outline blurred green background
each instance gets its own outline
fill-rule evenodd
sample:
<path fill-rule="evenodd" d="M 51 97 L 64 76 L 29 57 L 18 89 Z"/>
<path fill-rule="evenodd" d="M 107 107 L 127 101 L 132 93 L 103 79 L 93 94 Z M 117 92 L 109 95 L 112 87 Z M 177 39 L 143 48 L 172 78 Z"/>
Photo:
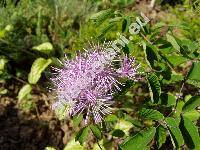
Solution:
<path fill-rule="evenodd" d="M 134 38 L 126 47 L 122 49 L 125 54 L 135 56 L 137 61 L 145 71 L 150 73 L 155 72 L 158 77 L 162 87 L 162 91 L 166 94 L 170 93 L 175 94 L 180 86 L 178 83 L 184 81 L 187 86 L 183 90 L 183 96 L 199 95 L 199 89 L 200 85 L 199 76 L 199 72 L 189 78 L 186 83 L 186 78 L 188 71 L 192 72 L 191 66 L 199 71 L 199 63 L 194 64 L 194 62 L 199 62 L 200 28 L 200 0 L 93 0 L 0 0 L 0 130 L 0 149 L 4 150 L 11 149 L 25 149 L 29 150 L 34 149 L 51 149 L 50 147 L 58 149 L 74 149 L 73 144 L 79 149 L 84 149 L 81 146 L 73 141 L 74 133 L 78 131 L 79 127 L 74 127 L 72 122 L 69 118 L 63 121 L 59 120 L 50 109 L 51 104 L 55 98 L 53 93 L 48 93 L 48 87 L 51 87 L 49 80 L 52 71 L 50 66 L 61 67 L 60 61 L 64 60 L 65 54 L 70 60 L 75 56 L 77 51 L 88 47 L 90 42 L 102 43 L 105 41 L 113 41 L 117 39 L 118 32 L 126 36 L 130 35 L 128 28 L 131 23 L 135 21 L 142 11 L 151 21 L 139 34 L 134 36 Z M 124 113 L 124 107 L 127 114 L 134 117 L 141 105 L 146 105 L 143 100 L 150 97 L 147 83 L 144 80 L 134 85 L 125 92 L 117 96 L 116 113 L 118 117 Z M 86 149 L 99 149 L 94 138 L 89 136 Z M 140 129 L 147 126 L 156 125 L 150 121 L 147 122 L 136 119 L 134 123 L 138 125 Z M 120 142 L 120 137 L 116 143 L 108 140 L 106 149 L 117 149 L 117 146 Z M 171 149 L 173 145 L 169 144 L 170 139 L 167 139 L 162 149 Z M 196 124 L 199 117 L 199 111 L 194 111 L 194 113 Z M 134 104 L 135 110 L 130 112 L 129 104 Z M 123 126 L 128 130 L 130 125 L 122 122 Z M 149 41 L 158 47 L 159 51 L 153 46 L 149 45 Z M 163 112 L 168 113 L 172 108 L 166 108 Z M 156 149 L 155 142 L 152 142 L 152 149 Z M 121 104 L 120 100 L 127 101 Z M 147 48 L 144 53 L 144 46 Z M 156 57 L 156 61 L 152 60 Z M 138 131 L 137 127 L 134 131 Z"/>

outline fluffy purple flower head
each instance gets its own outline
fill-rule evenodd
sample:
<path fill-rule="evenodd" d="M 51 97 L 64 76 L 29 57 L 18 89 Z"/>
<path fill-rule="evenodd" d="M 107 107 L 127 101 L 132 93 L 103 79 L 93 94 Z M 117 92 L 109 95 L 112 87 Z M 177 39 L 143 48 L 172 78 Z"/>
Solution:
<path fill-rule="evenodd" d="M 135 65 L 135 60 L 126 56 L 122 57 L 122 56 L 117 55 L 111 59 L 107 56 L 111 55 L 107 52 L 107 48 L 111 45 L 108 44 L 107 46 L 102 46 L 98 45 L 93 47 L 81 54 L 78 54 L 75 58 L 71 60 L 67 60 L 63 62 L 63 68 L 54 68 L 56 75 L 51 79 L 55 87 L 54 89 L 57 95 L 57 100 L 52 106 L 53 109 L 57 109 L 67 107 L 69 116 L 72 116 L 81 114 L 85 114 L 85 121 L 87 122 L 92 119 L 96 123 L 102 122 L 104 116 L 110 114 L 112 110 L 110 106 L 113 104 L 112 95 L 115 91 L 120 90 L 120 84 L 119 79 L 125 77 L 130 78 L 135 80 L 135 77 L 137 73 L 138 66 Z M 114 64 L 114 59 L 121 61 L 121 67 L 116 68 Z"/>
<path fill-rule="evenodd" d="M 137 69 L 141 66 L 139 65 L 138 65 L 134 67 L 133 68 L 133 64 L 135 64 L 135 58 L 128 58 L 126 55 L 123 59 L 122 63 L 121 64 L 121 68 L 118 69 L 117 72 L 121 77 L 128 77 L 130 79 L 135 79 L 133 80 L 137 81 L 135 77 L 136 77 L 137 71 Z"/>

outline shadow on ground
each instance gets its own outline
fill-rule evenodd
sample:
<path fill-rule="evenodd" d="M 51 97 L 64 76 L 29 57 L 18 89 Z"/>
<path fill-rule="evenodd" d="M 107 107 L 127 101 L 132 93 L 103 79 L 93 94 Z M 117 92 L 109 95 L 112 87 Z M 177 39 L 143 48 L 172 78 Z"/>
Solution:
<path fill-rule="evenodd" d="M 51 146 L 56 148 L 57 149 L 62 149 L 63 147 L 63 139 L 64 133 L 61 129 L 60 124 L 60 122 L 55 119 L 56 120 L 52 120 L 49 122 L 40 120 L 36 116 L 35 120 L 30 114 L 30 117 L 22 115 L 20 111 L 16 108 L 16 105 L 12 102 L 11 102 L 7 105 L 2 105 L 2 99 L 0 99 L 1 103 L 0 104 L 0 150 L 42 150 L 47 146 Z"/>

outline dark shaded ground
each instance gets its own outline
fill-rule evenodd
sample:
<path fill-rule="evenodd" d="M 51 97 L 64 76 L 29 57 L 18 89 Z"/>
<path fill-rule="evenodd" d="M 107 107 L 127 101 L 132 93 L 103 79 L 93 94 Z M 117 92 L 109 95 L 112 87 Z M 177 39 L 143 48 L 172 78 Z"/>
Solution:
<path fill-rule="evenodd" d="M 59 121 L 53 112 L 50 107 L 50 103 L 51 97 L 49 97 L 43 92 L 38 89 L 34 89 L 32 94 L 32 98 L 31 100 L 35 103 L 35 107 L 30 110 L 32 111 L 26 112 L 20 108 L 18 99 L 16 98 L 18 91 L 22 85 L 22 84 L 15 81 L 15 83 L 8 87 L 5 88 L 9 90 L 8 95 L 0 97 L 0 150 L 44 150 L 48 146 L 56 148 L 56 150 L 62 150 L 64 147 L 72 137 L 72 135 L 80 129 L 84 125 L 83 123 L 78 127 L 73 127 L 71 119 L 67 118 L 67 119 L 63 121 Z M 87 144 L 87 149 L 92 149 L 92 144 L 95 143 L 93 136 L 89 136 Z"/>
<path fill-rule="evenodd" d="M 10 97 L 4 97 L 0 98 L 0 150 L 38 150 L 43 149 L 48 145 L 60 149 L 63 147 L 63 139 L 64 133 L 61 126 L 59 121 L 53 117 L 53 116 L 49 110 L 44 110 L 45 106 L 43 105 L 39 105 L 41 106 L 39 110 L 37 115 L 36 111 L 34 111 L 26 114 L 19 110 L 16 105 L 17 99 L 14 99 Z M 41 109 L 43 109 L 43 112 L 41 112 Z M 38 97 L 40 100 L 39 96 Z"/>

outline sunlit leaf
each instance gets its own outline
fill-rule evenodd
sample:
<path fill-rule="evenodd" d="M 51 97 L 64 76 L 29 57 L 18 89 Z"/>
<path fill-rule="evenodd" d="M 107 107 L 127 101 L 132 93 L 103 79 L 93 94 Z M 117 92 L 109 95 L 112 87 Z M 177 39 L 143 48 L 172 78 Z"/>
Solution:
<path fill-rule="evenodd" d="M 124 119 L 120 119 L 120 121 L 119 119 L 116 125 L 115 124 L 115 129 L 119 129 L 123 131 L 126 135 L 129 135 L 129 131 L 133 126 L 133 124 L 131 122 L 123 120 Z"/>
<path fill-rule="evenodd" d="M 85 146 L 80 145 L 80 144 L 77 140 L 76 142 L 74 138 L 71 140 L 70 140 L 64 148 L 63 150 L 85 150 L 84 147 Z"/>
<path fill-rule="evenodd" d="M 159 59 L 159 57 L 158 52 L 156 47 L 152 45 L 147 45 L 143 43 L 143 48 L 145 52 L 145 56 L 146 60 L 150 67 L 155 68 L 156 68 L 156 64 Z"/>
<path fill-rule="evenodd" d="M 57 150 L 53 147 L 45 147 L 45 149 L 43 150 Z"/>
<path fill-rule="evenodd" d="M 168 61 L 174 66 L 172 67 L 175 67 L 181 64 L 186 62 L 188 60 L 186 58 L 178 55 L 169 55 L 171 56 L 167 56 Z"/>
<path fill-rule="evenodd" d="M 67 115 L 68 115 L 69 107 L 69 106 L 65 104 L 66 105 L 64 105 L 61 107 L 59 107 L 55 109 L 55 113 L 57 117 L 59 120 L 63 120 L 66 119 Z"/>
<path fill-rule="evenodd" d="M 41 77 L 41 73 L 46 69 L 48 65 L 52 62 L 51 59 L 37 58 L 32 65 L 31 70 L 28 76 L 28 79 L 29 83 L 34 84 L 36 84 L 40 78 Z"/>
<path fill-rule="evenodd" d="M 0 57 L 0 71 L 4 70 L 5 66 L 8 61 L 7 59 L 3 58 Z"/>
<path fill-rule="evenodd" d="M 191 120 L 192 121 L 198 121 L 196 120 L 200 119 L 200 112 L 196 110 L 191 110 L 193 111 L 185 112 L 184 112 L 183 116 L 184 116 Z"/>
<path fill-rule="evenodd" d="M 20 90 L 18 94 L 18 99 L 21 100 L 27 97 L 28 93 L 29 95 L 32 89 L 31 85 L 27 84 L 23 86 Z"/>
<path fill-rule="evenodd" d="M 103 144 L 103 140 L 102 140 L 98 142 L 100 143 L 98 144 L 99 143 L 95 143 L 92 150 L 106 150 Z M 100 147 L 99 148 L 99 146 L 100 146 Z"/>
<path fill-rule="evenodd" d="M 43 43 L 37 46 L 35 46 L 31 49 L 35 50 L 48 54 L 53 51 L 53 45 L 51 43 L 47 42 L 46 42 L 44 43 Z"/>

